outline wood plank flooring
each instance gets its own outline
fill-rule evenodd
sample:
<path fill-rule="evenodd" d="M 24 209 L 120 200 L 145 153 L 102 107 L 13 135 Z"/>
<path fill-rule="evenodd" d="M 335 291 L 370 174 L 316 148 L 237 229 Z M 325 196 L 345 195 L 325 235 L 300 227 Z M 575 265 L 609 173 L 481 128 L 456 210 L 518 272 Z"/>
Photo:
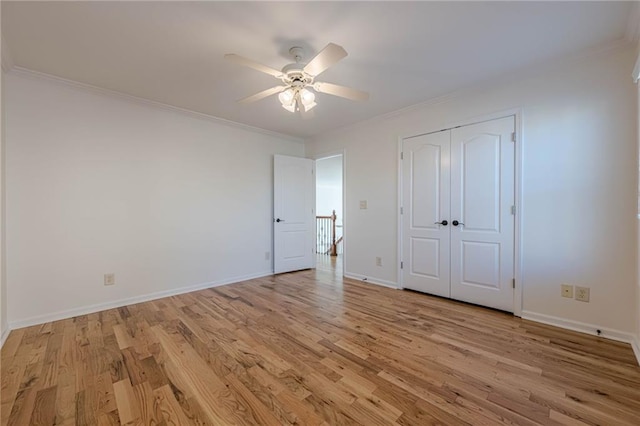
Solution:
<path fill-rule="evenodd" d="M 553 425 L 640 425 L 640 370 L 628 345 L 525 321 L 503 313 L 410 292 L 389 289 L 337 277 L 330 267 L 243 282 L 13 331 L 2 349 L 1 425 L 234 425 L 339 425 L 343 424 L 458 425 L 536 424 Z"/>

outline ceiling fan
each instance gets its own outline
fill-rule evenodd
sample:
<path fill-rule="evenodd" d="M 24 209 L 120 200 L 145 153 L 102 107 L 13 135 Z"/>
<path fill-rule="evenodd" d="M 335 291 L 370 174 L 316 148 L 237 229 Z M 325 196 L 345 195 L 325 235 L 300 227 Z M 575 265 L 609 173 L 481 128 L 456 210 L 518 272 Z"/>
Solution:
<path fill-rule="evenodd" d="M 330 83 L 315 81 L 315 78 L 327 69 L 348 55 L 342 46 L 330 43 L 307 63 L 303 62 L 303 49 L 299 47 L 292 47 L 289 51 L 296 62 L 284 66 L 281 71 L 275 69 L 245 58 L 235 54 L 226 54 L 224 58 L 230 61 L 271 75 L 281 80 L 281 84 L 240 100 L 239 103 L 249 103 L 257 101 L 277 93 L 283 108 L 291 112 L 307 112 L 316 106 L 314 91 L 358 101 L 368 100 L 369 93 L 351 88 Z"/>

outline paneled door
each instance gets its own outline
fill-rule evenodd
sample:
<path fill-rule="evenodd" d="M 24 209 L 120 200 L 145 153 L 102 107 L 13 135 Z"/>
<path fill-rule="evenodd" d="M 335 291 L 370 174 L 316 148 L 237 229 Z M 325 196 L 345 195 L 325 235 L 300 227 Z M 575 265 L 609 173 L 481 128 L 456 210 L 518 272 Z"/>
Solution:
<path fill-rule="evenodd" d="M 507 311 L 513 312 L 513 296 L 515 219 L 513 210 L 515 203 L 515 152 L 512 136 L 515 130 L 514 117 L 508 117 L 421 136 L 403 139 L 402 148 L 402 287 Z"/>
<path fill-rule="evenodd" d="M 274 243 L 274 273 L 280 273 L 311 268 L 315 267 L 315 215 L 314 211 L 315 195 L 314 174 L 315 164 L 313 160 L 303 158 L 274 155 L 274 216 L 273 221 Z"/>
<path fill-rule="evenodd" d="M 512 136 L 514 129 L 514 117 L 506 118 L 456 128 L 451 131 L 451 183 L 452 189 L 451 204 L 451 298 L 507 311 L 513 311 L 514 241 L 515 217 L 511 209 L 515 204 L 515 157 Z"/>
<path fill-rule="evenodd" d="M 402 226 L 404 235 L 403 242 L 403 287 L 444 297 L 450 297 L 450 232 L 449 228 L 450 216 L 450 130 L 436 133 L 409 138 L 403 141 L 403 205 Z"/>

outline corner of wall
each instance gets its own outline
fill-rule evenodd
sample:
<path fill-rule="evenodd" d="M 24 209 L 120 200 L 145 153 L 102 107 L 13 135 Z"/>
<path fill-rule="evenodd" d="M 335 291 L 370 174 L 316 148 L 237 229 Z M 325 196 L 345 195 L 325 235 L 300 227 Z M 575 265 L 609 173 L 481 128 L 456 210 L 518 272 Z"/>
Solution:
<path fill-rule="evenodd" d="M 8 329 L 7 325 L 5 321 L 2 325 L 3 328 L 0 333 L 0 349 L 2 348 L 10 332 L 9 327 Z"/>
<path fill-rule="evenodd" d="M 7 315 L 6 266 L 5 221 L 5 164 L 5 127 L 4 88 L 4 80 L 5 72 L 9 71 L 13 66 L 13 62 L 7 44 L 0 31 L 0 59 L 1 63 L 0 78 L 0 348 L 2 347 L 8 335 L 10 330 L 8 326 Z M 1 8 L 0 6 L 0 19 L 1 17 Z"/>
<path fill-rule="evenodd" d="M 631 344 L 634 353 L 638 364 L 640 367 L 640 335 L 636 335 L 632 341 Z"/>

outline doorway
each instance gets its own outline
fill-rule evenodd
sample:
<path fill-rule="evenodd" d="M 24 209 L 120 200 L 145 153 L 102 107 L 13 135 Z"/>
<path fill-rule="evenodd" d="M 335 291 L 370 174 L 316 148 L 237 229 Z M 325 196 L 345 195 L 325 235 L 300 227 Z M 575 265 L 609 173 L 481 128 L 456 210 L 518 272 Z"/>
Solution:
<path fill-rule="evenodd" d="M 343 275 L 344 237 L 343 184 L 344 180 L 343 171 L 343 154 L 339 154 L 321 158 L 316 160 L 316 269 L 334 272 L 338 277 Z"/>
<path fill-rule="evenodd" d="M 511 116 L 403 139 L 401 163 L 401 278 L 403 287 L 423 292 L 507 311 L 514 312 L 515 256 L 515 119 Z"/>

